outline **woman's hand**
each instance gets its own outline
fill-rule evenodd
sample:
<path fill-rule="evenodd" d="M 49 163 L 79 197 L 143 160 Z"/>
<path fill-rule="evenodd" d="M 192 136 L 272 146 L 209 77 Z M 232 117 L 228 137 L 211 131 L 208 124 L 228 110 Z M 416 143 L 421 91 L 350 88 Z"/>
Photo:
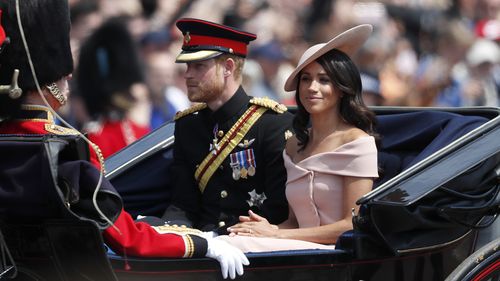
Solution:
<path fill-rule="evenodd" d="M 258 222 L 263 221 L 268 222 L 267 219 L 254 213 L 253 211 L 249 210 L 248 212 L 249 216 L 239 216 L 240 223 L 241 222 L 249 222 L 253 221 Z"/>
<path fill-rule="evenodd" d="M 267 219 L 256 214 L 249 210 L 249 216 L 239 216 L 240 221 L 241 222 L 228 228 L 229 236 L 240 235 L 245 236 L 268 237 L 277 237 L 279 228 L 277 226 L 269 223 Z"/>

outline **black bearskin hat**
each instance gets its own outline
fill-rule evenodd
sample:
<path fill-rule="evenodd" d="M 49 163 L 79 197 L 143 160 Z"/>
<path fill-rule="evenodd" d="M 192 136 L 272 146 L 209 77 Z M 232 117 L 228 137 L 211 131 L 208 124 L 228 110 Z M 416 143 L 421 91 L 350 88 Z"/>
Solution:
<path fill-rule="evenodd" d="M 20 17 L 25 36 L 40 87 L 59 80 L 73 71 L 73 62 L 70 44 L 70 20 L 68 0 L 19 0 Z M 3 47 L 0 56 L 0 85 L 10 85 L 14 69 L 20 69 L 18 82 L 23 94 L 30 90 L 36 90 L 36 85 L 29 64 L 27 56 L 18 25 L 15 0 L 0 1 L 0 9 L 2 10 L 1 23 L 10 42 Z M 0 99 L 0 117 L 7 117 L 17 108 L 16 104 L 20 104 L 22 98 L 12 99 L 6 94 L 1 94 Z"/>
<path fill-rule="evenodd" d="M 84 42 L 80 49 L 79 62 L 75 74 L 77 92 L 84 100 L 87 110 L 91 117 L 96 118 L 103 116 L 110 116 L 122 118 L 124 113 L 130 108 L 135 101 L 130 91 L 131 86 L 136 83 L 140 83 L 144 81 L 143 73 L 140 63 L 138 51 L 132 36 L 126 26 L 126 22 L 124 18 L 111 18 L 94 31 L 92 35 Z"/>

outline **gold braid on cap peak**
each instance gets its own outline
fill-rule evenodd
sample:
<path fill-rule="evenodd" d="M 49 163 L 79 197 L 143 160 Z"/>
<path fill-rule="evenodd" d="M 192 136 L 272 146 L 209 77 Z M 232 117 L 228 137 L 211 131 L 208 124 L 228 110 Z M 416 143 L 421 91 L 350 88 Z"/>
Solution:
<path fill-rule="evenodd" d="M 190 114 L 201 110 L 207 107 L 206 103 L 196 103 L 189 108 L 182 111 L 177 112 L 174 118 L 174 121 L 182 117 L 186 116 Z"/>
<path fill-rule="evenodd" d="M 255 98 L 255 97 L 250 100 L 250 103 L 264 107 L 271 109 L 276 112 L 281 114 L 287 111 L 287 107 L 286 106 L 271 99 L 267 97 L 259 98 Z"/>

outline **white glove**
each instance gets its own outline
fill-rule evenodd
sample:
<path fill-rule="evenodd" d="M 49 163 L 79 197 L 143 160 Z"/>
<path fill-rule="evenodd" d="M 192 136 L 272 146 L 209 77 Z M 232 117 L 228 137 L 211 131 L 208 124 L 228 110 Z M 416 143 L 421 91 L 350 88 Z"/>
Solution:
<path fill-rule="evenodd" d="M 217 233 L 213 231 L 208 231 L 210 232 L 203 232 L 202 231 L 201 236 L 207 240 L 217 237 L 218 235 Z"/>
<path fill-rule="evenodd" d="M 223 278 L 225 279 L 229 276 L 232 280 L 236 277 L 236 273 L 241 276 L 244 272 L 243 265 L 249 265 L 249 262 L 247 258 L 241 250 L 231 245 L 224 241 L 215 239 L 207 239 L 208 247 L 206 257 L 212 258 L 217 260 L 220 264 Z"/>

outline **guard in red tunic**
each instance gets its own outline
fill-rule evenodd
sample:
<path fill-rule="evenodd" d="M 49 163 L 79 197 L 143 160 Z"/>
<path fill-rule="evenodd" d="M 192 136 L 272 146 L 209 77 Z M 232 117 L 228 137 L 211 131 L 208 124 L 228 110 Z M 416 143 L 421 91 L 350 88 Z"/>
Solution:
<path fill-rule="evenodd" d="M 75 130 L 54 124 L 54 113 L 50 108 L 57 109 L 65 104 L 69 90 L 68 84 L 73 68 L 72 56 L 69 43 L 69 35 L 70 27 L 68 2 L 64 0 L 20 0 L 19 4 L 20 8 L 20 16 L 36 75 L 41 91 L 37 90 L 36 82 L 32 75 L 17 23 L 15 1 L 0 1 L 0 9 L 2 13 L 1 26 L 9 40 L 3 40 L 9 44 L 2 46 L 0 58 L 0 134 L 65 135 L 80 134 Z M 156 226 L 143 222 L 136 222 L 118 204 L 108 208 L 115 208 L 110 219 L 115 219 L 112 225 L 108 225 L 103 231 L 104 240 L 115 252 L 140 257 L 206 257 L 216 258 L 221 264 L 224 278 L 228 276 L 232 278 L 243 273 L 243 264 L 248 264 L 246 257 L 237 249 L 225 243 L 210 238 L 200 231 L 183 227 L 164 225 L 160 224 Z M 97 186 L 99 171 L 88 165 L 90 173 L 80 174 L 81 177 L 89 177 L 87 189 Z M 96 168 L 104 170 L 102 154 L 92 143 L 90 149 L 95 154 L 91 159 Z M 108 191 L 117 193 L 105 178 L 102 184 Z"/>
<path fill-rule="evenodd" d="M 151 108 L 149 98 L 149 93 L 144 81 L 144 77 L 132 36 L 126 26 L 126 22 L 117 18 L 111 18 L 96 29 L 82 45 L 80 49 L 79 63 L 75 73 L 75 90 L 81 96 L 90 117 L 92 121 L 85 124 L 83 129 L 91 141 L 101 148 L 104 159 L 143 136 L 151 130 L 149 125 Z"/>

